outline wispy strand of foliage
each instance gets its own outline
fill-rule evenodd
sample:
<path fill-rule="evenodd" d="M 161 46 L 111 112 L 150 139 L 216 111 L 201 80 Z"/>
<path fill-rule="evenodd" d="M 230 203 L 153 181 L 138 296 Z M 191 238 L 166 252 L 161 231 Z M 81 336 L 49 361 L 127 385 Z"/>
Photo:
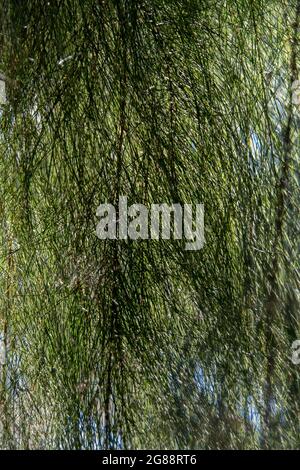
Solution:
<path fill-rule="evenodd" d="M 299 106 L 293 102 L 292 84 L 298 79 L 300 0 L 182 0 L 47 0 L 0 0 L 0 70 L 4 74 L 8 101 L 0 109 L 0 211 L 1 217 L 0 336 L 1 340 L 0 397 L 0 448 L 112 449 L 117 448 L 195 449 L 230 448 L 299 448 L 299 367 L 291 362 L 291 343 L 300 337 L 299 318 Z M 205 203 L 205 245 L 202 250 L 188 252 L 179 240 L 99 240 L 96 236 L 96 209 L 101 202 L 117 203 L 120 195 L 128 195 L 128 203 Z"/>

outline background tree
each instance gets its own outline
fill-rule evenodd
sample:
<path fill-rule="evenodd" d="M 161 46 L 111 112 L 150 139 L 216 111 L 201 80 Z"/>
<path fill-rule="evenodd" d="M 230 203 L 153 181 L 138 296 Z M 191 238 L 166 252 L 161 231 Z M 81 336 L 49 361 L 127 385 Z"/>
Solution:
<path fill-rule="evenodd" d="M 1 106 L 0 176 L 1 182 L 1 331 L 2 353 L 0 404 L 2 448 L 297 448 L 299 444 L 299 368 L 291 363 L 291 343 L 299 337 L 299 140 L 298 135 L 299 107 L 293 99 L 293 83 L 298 77 L 300 1 L 231 0 L 224 2 L 192 0 L 182 2 L 161 0 L 48 0 L 1 0 L 0 68 L 6 79 L 7 102 Z M 186 252 L 182 241 L 100 241 L 95 235 L 97 206 L 104 202 L 117 203 L 119 195 L 127 195 L 130 203 L 204 202 L 206 247 L 197 252 Z"/>

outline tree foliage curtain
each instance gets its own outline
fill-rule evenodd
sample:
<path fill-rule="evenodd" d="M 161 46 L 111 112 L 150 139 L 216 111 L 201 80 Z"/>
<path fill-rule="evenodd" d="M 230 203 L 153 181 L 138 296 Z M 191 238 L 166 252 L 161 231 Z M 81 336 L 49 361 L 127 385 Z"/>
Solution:
<path fill-rule="evenodd" d="M 140 0 L 0 0 L 0 68 L 6 88 L 6 102 L 0 105 L 0 217 L 1 221 L 0 284 L 0 447 L 10 448 L 112 449 L 117 448 L 205 449 L 218 448 L 299 448 L 299 367 L 291 362 L 291 343 L 299 337 L 299 142 L 300 106 L 295 97 L 299 63 L 300 0 Z M 128 195 L 128 203 L 203 203 L 205 208 L 205 245 L 202 250 L 187 252 L 179 240 L 99 240 L 96 236 L 96 209 L 101 202 L 117 203 L 119 195 Z"/>

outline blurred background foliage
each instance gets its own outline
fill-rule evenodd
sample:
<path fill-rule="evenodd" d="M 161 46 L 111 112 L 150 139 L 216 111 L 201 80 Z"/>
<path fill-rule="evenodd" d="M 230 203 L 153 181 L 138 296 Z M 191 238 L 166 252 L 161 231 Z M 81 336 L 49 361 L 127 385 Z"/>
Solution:
<path fill-rule="evenodd" d="M 299 107 L 291 85 L 298 79 L 300 0 L 83 0 L 0 0 L 0 68 L 5 80 L 7 99 L 0 110 L 0 218 L 1 222 L 0 283 L 0 448 L 57 448 L 72 449 L 154 448 L 158 449 L 299 448 L 299 367 L 291 363 L 291 343 L 299 337 Z M 97 205 L 106 202 L 117 203 L 119 195 L 128 195 L 128 203 L 205 203 L 205 247 L 200 251 L 186 252 L 181 241 L 100 241 L 95 235 Z"/>

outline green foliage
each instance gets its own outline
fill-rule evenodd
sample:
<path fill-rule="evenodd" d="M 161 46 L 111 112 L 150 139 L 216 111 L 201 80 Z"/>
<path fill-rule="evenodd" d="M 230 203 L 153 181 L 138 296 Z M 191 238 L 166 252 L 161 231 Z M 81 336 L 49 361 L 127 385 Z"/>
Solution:
<path fill-rule="evenodd" d="M 1 369 L 0 401 L 1 441 L 2 448 L 209 448 L 299 448 L 299 368 L 291 363 L 291 343 L 299 337 L 299 148 L 299 108 L 292 103 L 291 84 L 297 77 L 300 1 L 214 0 L 60 0 L 1 0 L 0 67 L 6 77 L 7 103 L 1 107 L 0 129 L 1 297 L 0 317 L 4 359 Z M 206 246 L 198 252 L 187 252 L 180 241 L 101 241 L 95 236 L 97 205 L 106 202 L 117 203 L 119 195 L 128 195 L 129 203 L 204 202 Z"/>

